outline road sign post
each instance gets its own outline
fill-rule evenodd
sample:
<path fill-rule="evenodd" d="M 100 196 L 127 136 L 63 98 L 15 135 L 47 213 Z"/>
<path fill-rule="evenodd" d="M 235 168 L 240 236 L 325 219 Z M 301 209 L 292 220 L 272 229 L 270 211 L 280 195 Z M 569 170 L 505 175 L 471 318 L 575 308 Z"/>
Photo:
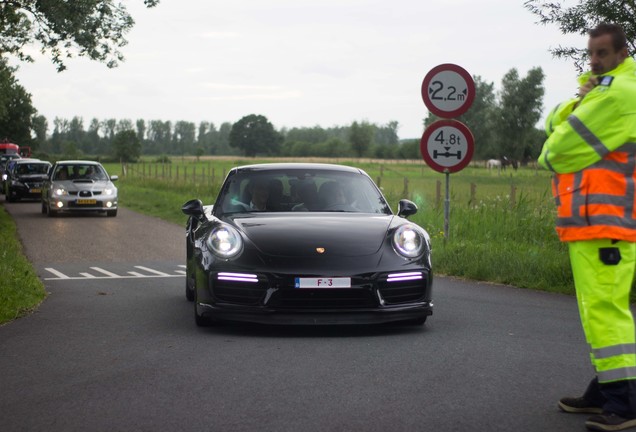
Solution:
<path fill-rule="evenodd" d="M 475 87 L 473 79 L 467 71 L 455 64 L 441 64 L 430 70 L 425 77 L 422 83 L 421 92 L 423 100 L 426 106 L 432 114 L 447 120 L 439 120 L 426 127 L 420 143 L 420 150 L 425 162 L 433 169 L 446 175 L 445 203 L 444 214 L 444 238 L 448 239 L 449 235 L 450 203 L 450 173 L 459 171 L 468 165 L 472 158 L 474 147 L 474 141 L 472 133 L 463 123 L 451 119 L 465 113 L 473 103 L 475 96 Z"/>

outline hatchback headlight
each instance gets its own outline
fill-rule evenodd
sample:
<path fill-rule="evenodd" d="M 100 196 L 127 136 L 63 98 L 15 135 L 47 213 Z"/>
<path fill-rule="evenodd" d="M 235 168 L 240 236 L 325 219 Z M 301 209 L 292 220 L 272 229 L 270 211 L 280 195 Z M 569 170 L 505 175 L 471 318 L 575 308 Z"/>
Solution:
<path fill-rule="evenodd" d="M 242 251 L 243 245 L 242 239 L 238 231 L 229 225 L 224 225 L 215 228 L 211 231 L 207 239 L 207 245 L 214 254 L 225 259 L 231 258 L 237 255 Z"/>
<path fill-rule="evenodd" d="M 421 230 L 409 225 L 402 225 L 396 229 L 392 239 L 393 247 L 398 254 L 408 258 L 415 258 L 422 255 L 428 249 L 428 241 L 425 235 Z"/>

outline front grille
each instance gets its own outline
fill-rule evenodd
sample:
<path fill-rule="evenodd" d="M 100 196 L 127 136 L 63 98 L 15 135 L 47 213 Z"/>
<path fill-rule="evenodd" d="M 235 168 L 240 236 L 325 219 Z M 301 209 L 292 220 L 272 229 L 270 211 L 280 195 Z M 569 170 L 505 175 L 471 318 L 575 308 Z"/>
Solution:
<path fill-rule="evenodd" d="M 391 280 L 385 276 L 378 285 L 380 294 L 384 300 L 386 304 L 399 304 L 420 301 L 425 294 L 426 288 L 426 276 L 423 274 L 421 279 L 408 280 Z"/>
<path fill-rule="evenodd" d="M 76 196 L 84 197 L 84 198 L 93 196 L 94 195 L 101 195 L 103 191 L 91 191 L 85 190 L 87 191 L 68 191 L 69 195 Z"/>

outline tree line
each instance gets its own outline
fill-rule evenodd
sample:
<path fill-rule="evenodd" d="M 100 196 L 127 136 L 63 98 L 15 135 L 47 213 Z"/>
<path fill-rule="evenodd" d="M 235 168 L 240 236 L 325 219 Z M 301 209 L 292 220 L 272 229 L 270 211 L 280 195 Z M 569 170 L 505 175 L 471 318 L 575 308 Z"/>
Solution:
<path fill-rule="evenodd" d="M 392 121 L 382 126 L 364 121 L 328 128 L 318 126 L 275 130 L 264 115 L 250 113 L 233 124 L 206 122 L 196 124 L 186 121 L 110 119 L 92 119 L 86 124 L 81 116 L 70 119 L 55 118 L 52 124 L 33 107 L 30 94 L 15 78 L 15 69 L 8 65 L 5 55 L 12 55 L 23 61 L 33 61 L 26 47 L 38 46 L 62 72 L 66 67 L 64 59 L 82 55 L 113 68 L 125 58 L 119 48 L 126 46 L 125 34 L 135 25 L 124 4 L 110 0 L 50 0 L 46 2 L 12 2 L 0 0 L 0 139 L 6 138 L 21 145 L 31 145 L 37 152 L 71 156 L 92 155 L 134 160 L 142 154 L 156 155 L 212 155 L 347 156 L 413 159 L 420 157 L 418 138 L 400 141 L 397 137 L 398 121 Z M 545 136 L 536 125 L 541 116 L 544 91 L 542 68 L 532 68 L 524 78 L 513 68 L 502 78 L 500 91 L 495 92 L 493 84 L 475 75 L 476 97 L 472 108 L 459 119 L 470 128 L 475 138 L 475 159 L 506 157 L 521 160 L 536 158 Z M 631 56 L 636 52 L 636 28 L 633 4 L 616 0 L 582 0 L 571 6 L 544 0 L 525 0 L 523 6 L 544 25 L 558 25 L 564 34 L 581 34 L 603 21 L 615 22 L 623 27 L 627 36 Z M 587 56 L 584 48 L 559 46 L 551 50 L 556 57 L 572 59 L 581 71 Z M 158 5 L 159 0 L 142 0 L 149 9 Z M 437 119 L 431 114 L 423 122 L 423 128 Z"/>
<path fill-rule="evenodd" d="M 249 114 L 234 123 L 225 122 L 218 125 L 211 121 L 196 123 L 184 120 L 174 121 L 135 119 L 92 119 L 87 122 L 80 115 L 69 119 L 56 117 L 50 125 L 44 116 L 35 114 L 29 119 L 27 115 L 22 121 L 30 124 L 31 134 L 22 134 L 16 142 L 22 145 L 30 145 L 36 153 L 74 158 L 89 156 L 111 157 L 117 160 L 135 161 L 142 155 L 184 156 L 229 155 L 298 157 L 367 157 L 389 159 L 421 159 L 419 138 L 400 140 L 398 136 L 399 122 L 394 120 L 382 125 L 357 120 L 350 124 L 326 128 L 318 126 L 276 129 L 263 114 Z M 541 68 L 534 68 L 521 77 L 516 69 L 511 69 L 501 81 L 501 91 L 495 92 L 494 82 L 487 82 L 479 76 L 474 76 L 476 96 L 470 110 L 458 119 L 470 128 L 475 138 L 475 160 L 506 157 L 519 160 L 529 160 L 538 156 L 545 134 L 535 126 L 542 114 L 544 90 L 543 85 L 544 75 Z M 430 114 L 423 122 L 422 130 L 438 118 Z M 35 113 L 34 109 L 24 111 Z"/>

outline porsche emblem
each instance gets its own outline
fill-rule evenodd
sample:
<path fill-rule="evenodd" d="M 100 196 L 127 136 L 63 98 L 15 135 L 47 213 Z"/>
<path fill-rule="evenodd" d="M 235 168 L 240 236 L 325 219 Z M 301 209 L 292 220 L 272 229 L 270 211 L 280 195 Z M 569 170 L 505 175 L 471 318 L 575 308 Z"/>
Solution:
<path fill-rule="evenodd" d="M 322 254 L 325 252 L 325 248 L 321 247 L 317 247 L 316 250 L 317 253 Z"/>

